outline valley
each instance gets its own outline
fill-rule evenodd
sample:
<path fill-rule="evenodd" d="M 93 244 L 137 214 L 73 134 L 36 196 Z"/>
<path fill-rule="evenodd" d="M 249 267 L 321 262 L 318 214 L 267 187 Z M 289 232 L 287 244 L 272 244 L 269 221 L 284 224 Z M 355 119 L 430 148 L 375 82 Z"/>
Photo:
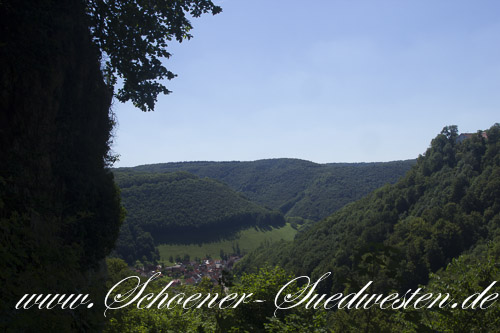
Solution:
<path fill-rule="evenodd" d="M 145 165 L 132 168 L 119 168 L 114 171 L 116 181 L 121 190 L 122 202 L 126 211 L 126 217 L 118 239 L 115 254 L 132 265 L 137 261 L 170 263 L 166 259 L 186 256 L 203 259 L 208 256 L 220 259 L 220 253 L 232 254 L 248 253 L 263 245 L 282 240 L 291 241 L 298 232 L 306 230 L 320 220 L 348 203 L 360 198 L 378 187 L 399 180 L 414 164 L 415 160 L 374 163 L 345 163 L 319 164 L 297 159 L 272 159 L 250 162 L 191 162 Z M 240 251 L 235 251 L 238 243 Z"/>

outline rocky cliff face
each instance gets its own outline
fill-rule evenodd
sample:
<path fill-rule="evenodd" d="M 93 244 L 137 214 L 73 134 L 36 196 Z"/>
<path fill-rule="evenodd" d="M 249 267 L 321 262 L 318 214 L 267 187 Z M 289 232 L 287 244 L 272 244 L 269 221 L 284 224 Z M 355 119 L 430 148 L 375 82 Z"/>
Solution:
<path fill-rule="evenodd" d="M 121 210 L 118 196 L 111 173 L 106 169 L 109 151 L 109 144 L 113 121 L 109 112 L 112 93 L 103 80 L 99 62 L 99 51 L 92 46 L 87 25 L 83 2 L 74 0 L 19 1 L 5 0 L 0 2 L 0 260 L 1 307 L 0 326 L 28 327 L 37 322 L 51 328 L 88 328 L 91 321 L 85 319 L 86 314 L 47 312 L 42 315 L 55 318 L 51 321 L 41 320 L 41 312 L 23 312 L 14 310 L 15 302 L 26 293 L 92 292 L 100 262 L 114 245 L 121 221 Z"/>

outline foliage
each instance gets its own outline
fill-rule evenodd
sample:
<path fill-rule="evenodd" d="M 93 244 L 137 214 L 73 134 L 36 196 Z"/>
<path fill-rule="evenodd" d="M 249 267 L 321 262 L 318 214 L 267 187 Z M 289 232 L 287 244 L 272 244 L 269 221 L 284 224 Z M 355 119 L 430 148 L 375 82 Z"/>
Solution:
<path fill-rule="evenodd" d="M 351 204 L 297 236 L 293 243 L 271 245 L 243 260 L 240 270 L 258 266 L 263 260 L 279 264 L 297 274 L 319 276 L 328 271 L 333 272 L 330 284 L 325 283 L 325 291 L 343 289 L 349 279 L 366 280 L 369 276 L 368 272 L 363 272 L 356 263 L 356 254 L 369 244 L 378 244 L 398 250 L 388 256 L 384 255 L 389 266 L 380 268 L 374 277 L 385 290 L 405 290 L 428 282 L 429 272 L 435 272 L 466 250 L 485 240 L 490 239 L 499 233 L 500 195 L 498 191 L 500 176 L 499 139 L 500 125 L 496 124 L 487 131 L 488 139 L 479 134 L 461 143 L 457 141 L 457 127 L 447 127 L 434 140 L 424 156 L 420 156 L 415 166 L 397 184 L 384 186 L 363 199 Z"/>
<path fill-rule="evenodd" d="M 325 280 L 321 292 L 356 291 L 368 281 L 374 281 L 369 291 L 387 294 L 394 292 L 404 293 L 408 289 L 414 290 L 419 286 L 433 293 L 449 293 L 459 302 L 499 280 L 500 198 L 500 125 L 496 124 L 486 131 L 487 138 L 480 132 L 467 140 L 459 141 L 457 126 L 446 127 L 432 142 L 430 147 L 408 174 L 396 184 L 382 187 L 363 199 L 348 205 L 328 218 L 312 226 L 306 231 L 299 234 L 294 241 L 268 245 L 246 257 L 236 266 L 241 271 L 253 271 L 264 262 L 278 263 L 296 275 L 311 275 L 317 277 L 327 271 L 332 272 L 332 280 Z M 368 332 L 391 331 L 415 332 L 456 331 L 497 331 L 499 308 L 496 303 L 492 308 L 485 310 L 467 310 L 450 308 L 395 311 L 373 308 L 361 311 L 338 310 L 327 314 L 327 326 L 335 331 L 364 331 Z"/>
<path fill-rule="evenodd" d="M 127 216 L 118 241 L 116 249 L 117 254 L 131 263 L 143 256 L 152 261 L 158 259 L 155 248 L 155 244 L 165 243 L 174 244 L 189 244 L 205 242 L 213 242 L 236 235 L 238 231 L 250 227 L 269 228 L 273 226 L 283 226 L 285 222 L 283 216 L 278 212 L 264 208 L 250 201 L 227 186 L 219 182 L 207 178 L 201 179 L 194 175 L 184 172 L 151 174 L 151 173 L 115 171 L 117 183 L 121 188 L 123 204 L 127 211 Z"/>
<path fill-rule="evenodd" d="M 110 310 L 106 313 L 108 318 L 103 331 L 106 332 L 195 332 L 199 330 L 213 332 L 215 331 L 215 318 L 211 309 L 193 310 L 185 310 L 178 306 L 172 309 L 160 309 L 153 307 L 149 309 L 138 309 L 135 303 L 118 310 Z M 109 275 L 107 284 L 108 288 L 113 287 L 116 283 L 129 276 L 136 276 L 135 273 L 128 268 L 125 262 L 120 259 L 108 259 Z M 188 296 L 198 292 L 208 292 L 206 283 L 196 287 L 186 286 L 176 287 L 176 290 L 168 289 L 167 293 L 178 292 L 185 292 Z M 146 291 L 152 293 L 159 294 L 169 281 L 167 278 L 161 278 L 149 283 Z M 135 279 L 124 282 L 123 290 L 130 290 L 136 286 Z M 142 278 L 141 283 L 147 282 L 147 278 Z M 116 296 L 116 292 L 111 295 L 112 297 Z"/>
<path fill-rule="evenodd" d="M 236 254 L 239 250 L 242 256 L 256 249 L 262 244 L 267 244 L 282 240 L 293 240 L 296 232 L 288 223 L 285 226 L 271 229 L 267 228 L 260 228 L 252 227 L 240 231 L 230 238 L 211 242 L 207 242 L 187 244 L 158 244 L 157 247 L 160 254 L 160 258 L 164 263 L 168 260 L 169 256 L 179 256 L 182 258 L 185 254 L 189 254 L 193 258 L 197 257 L 202 258 L 209 256 L 213 258 L 221 258 L 221 250 L 227 255 Z"/>
<path fill-rule="evenodd" d="M 302 307 L 296 307 L 291 309 L 275 311 L 274 300 L 277 294 L 284 285 L 288 284 L 287 288 L 283 290 L 283 294 L 293 294 L 297 293 L 301 290 L 296 283 L 287 284 L 295 278 L 279 267 L 273 267 L 267 266 L 260 269 L 255 274 L 244 274 L 235 286 L 231 288 L 231 292 L 244 293 L 253 293 L 252 300 L 263 300 L 266 302 L 256 302 L 242 303 L 235 309 L 229 309 L 224 311 L 218 319 L 218 323 L 222 331 L 233 332 L 260 332 L 264 331 L 273 332 L 294 332 L 299 331 L 322 332 L 327 331 L 322 328 L 326 322 L 326 318 L 325 313 L 318 310 L 307 310 Z"/>
<path fill-rule="evenodd" d="M 117 77 L 123 78 L 123 87 L 119 89 L 116 96 L 120 102 L 130 101 L 143 111 L 153 111 L 157 96 L 161 93 L 167 94 L 171 92 L 159 81 L 165 79 L 172 80 L 176 75 L 164 67 L 160 59 L 169 59 L 171 55 L 167 50 L 168 44 L 174 39 L 179 42 L 193 38 L 190 32 L 193 28 L 187 16 L 196 17 L 209 12 L 214 15 L 223 11 L 220 7 L 215 5 L 209 0 L 141 1 L 123 1 L 86 0 L 86 9 L 89 28 L 93 42 L 103 54 L 105 65 L 104 72 L 111 87 L 117 83 Z"/>
<path fill-rule="evenodd" d="M 237 231 L 249 226 L 263 227 L 284 225 L 280 215 L 265 209 L 258 205 L 280 210 L 297 230 L 304 231 L 313 223 L 351 201 L 358 198 L 388 181 L 394 182 L 412 165 L 414 161 L 379 163 L 321 164 L 291 159 L 278 159 L 250 162 L 196 162 L 149 165 L 132 168 L 119 168 L 114 171 L 117 182 L 122 190 L 122 199 L 128 215 L 116 247 L 116 253 L 131 263 L 144 256 L 151 261 L 157 260 L 158 256 L 154 248 L 156 243 L 186 244 L 214 242 L 236 235 Z M 213 179 L 228 183 L 231 188 Z"/>
<path fill-rule="evenodd" d="M 234 190 L 241 193 L 254 202 L 280 211 L 287 217 L 299 217 L 316 221 L 328 216 L 348 203 L 358 199 L 386 183 L 393 183 L 405 174 L 415 162 L 414 160 L 379 163 L 346 163 L 318 164 L 307 161 L 295 159 L 272 159 L 250 162 L 187 162 L 144 165 L 132 168 L 117 168 L 115 172 L 139 171 L 154 174 L 177 171 L 186 171 L 201 177 L 207 177 L 221 181 L 230 186 Z"/>
<path fill-rule="evenodd" d="M 455 300 L 462 301 L 472 295 L 483 290 L 487 287 L 494 281 L 499 281 L 500 275 L 499 256 L 493 252 L 491 247 L 471 253 L 467 253 L 452 261 L 445 269 L 440 271 L 436 274 L 431 274 L 429 283 L 425 290 L 434 293 L 450 293 Z M 463 309 L 459 307 L 454 309 L 448 308 L 427 310 L 427 313 L 419 312 L 417 318 L 421 325 L 425 327 L 430 331 L 472 331 L 476 330 L 480 327 L 482 331 L 496 331 L 500 322 L 500 308 L 497 303 L 487 309 Z M 490 292 L 498 292 L 498 286 L 495 286 Z"/>
<path fill-rule="evenodd" d="M 210 308 L 204 306 L 187 310 L 179 306 L 169 309 L 159 309 L 155 307 L 139 310 L 135 303 L 119 310 L 112 310 L 107 313 L 110 318 L 103 332 L 252 332 L 327 332 L 326 323 L 326 312 L 296 308 L 279 312 L 274 317 L 274 297 L 278 291 L 293 278 L 282 269 L 275 267 L 264 267 L 258 273 L 245 275 L 233 285 L 226 286 L 225 291 L 222 285 L 214 285 L 208 280 L 204 280 L 195 286 L 182 285 L 168 289 L 168 294 L 184 293 L 189 296 L 199 292 L 203 295 L 218 293 L 222 297 L 236 292 L 240 297 L 244 294 L 253 294 L 250 300 L 265 300 L 265 303 L 253 302 L 241 303 L 235 308 L 220 309 L 216 307 Z M 122 274 L 127 272 L 119 268 L 125 263 L 120 264 L 120 259 L 115 259 L 114 263 L 108 265 L 119 269 L 111 271 L 108 285 L 122 279 Z M 158 294 L 169 281 L 164 278 L 149 283 L 146 292 Z M 290 285 L 285 292 L 294 293 L 300 290 L 296 285 Z M 128 290 L 134 286 L 130 285 L 123 290 Z M 129 276 L 133 275 L 133 271 L 128 271 Z"/>
<path fill-rule="evenodd" d="M 283 225 L 284 220 L 279 213 L 260 207 L 221 183 L 207 178 L 202 179 L 184 172 L 182 173 L 152 175 L 148 174 L 129 174 L 125 181 L 134 184 L 130 186 L 122 182 L 123 175 L 117 173 L 117 182 L 121 188 L 123 202 L 128 213 L 127 220 L 132 224 L 138 224 L 145 229 L 153 232 L 155 236 L 165 230 L 183 229 L 187 230 L 206 229 L 215 225 L 228 225 L 236 223 L 243 225 L 267 226 L 272 224 Z"/>
<path fill-rule="evenodd" d="M 115 244 L 115 248 L 112 255 L 120 257 L 126 260 L 130 264 L 134 263 L 137 260 L 148 261 L 154 263 L 160 259 L 159 251 L 156 247 L 154 240 L 150 233 L 143 230 L 140 225 L 128 224 L 130 223 L 125 223 L 121 226 L 119 237 Z"/>

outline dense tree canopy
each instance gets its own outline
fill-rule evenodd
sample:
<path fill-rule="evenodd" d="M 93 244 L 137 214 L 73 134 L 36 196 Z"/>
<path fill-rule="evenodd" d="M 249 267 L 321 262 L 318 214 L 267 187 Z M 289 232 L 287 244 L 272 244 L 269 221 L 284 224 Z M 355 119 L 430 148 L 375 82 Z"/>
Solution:
<path fill-rule="evenodd" d="M 294 242 L 288 245 L 280 244 L 246 258 L 248 266 L 269 260 L 282 265 L 297 274 L 312 274 L 318 276 L 327 271 L 333 271 L 330 287 L 337 291 L 349 280 L 361 282 L 371 278 L 365 269 L 367 256 L 378 257 L 386 267 L 394 267 L 375 272 L 381 290 L 414 288 L 417 284 L 428 283 L 429 272 L 435 272 L 465 251 L 483 242 L 494 239 L 499 232 L 498 225 L 500 210 L 500 176 L 499 141 L 500 125 L 496 124 L 486 131 L 487 138 L 480 133 L 462 142 L 457 141 L 457 130 L 455 126 L 446 127 L 433 141 L 424 156 L 420 156 L 416 165 L 397 184 L 384 186 L 366 197 L 345 207 L 326 219 L 316 224 L 307 231 L 299 234 Z"/>
<path fill-rule="evenodd" d="M 348 203 L 358 199 L 386 183 L 394 183 L 401 177 L 415 164 L 415 160 L 369 163 L 341 163 L 319 164 L 303 160 L 282 158 L 242 162 L 188 162 L 153 164 L 140 166 L 132 168 L 121 168 L 116 171 L 136 171 L 147 172 L 151 174 L 176 171 L 186 171 L 202 177 L 209 177 L 225 183 L 234 190 L 242 193 L 251 200 L 257 203 L 280 211 L 289 218 L 294 217 L 316 221 L 328 216 Z"/>
<path fill-rule="evenodd" d="M 251 227 L 268 228 L 272 226 L 283 226 L 285 221 L 281 213 L 263 207 L 249 200 L 226 185 L 218 181 L 206 178 L 200 178 L 187 172 L 155 173 L 115 171 L 116 180 L 121 189 L 121 195 L 124 207 L 127 211 L 127 217 L 121 229 L 119 238 L 116 245 L 116 254 L 131 264 L 144 256 L 152 262 L 157 257 L 154 244 L 168 243 L 185 244 L 200 243 L 234 237 L 240 230 Z"/>
<path fill-rule="evenodd" d="M 172 55 L 167 51 L 168 44 L 174 40 L 180 42 L 193 37 L 190 33 L 192 26 L 187 16 L 198 17 L 204 13 L 218 14 L 222 11 L 221 7 L 215 5 L 209 0 L 174 0 L 164 1 L 154 0 L 150 1 L 140 0 L 133 1 L 123 0 L 88 0 L 86 10 L 89 21 L 89 27 L 94 44 L 98 46 L 102 53 L 105 66 L 104 70 L 108 85 L 115 86 L 118 77 L 123 79 L 123 87 L 119 89 L 116 96 L 120 102 L 130 101 L 144 112 L 153 110 L 158 94 L 162 93 L 166 94 L 171 93 L 159 80 L 174 78 L 176 75 L 165 67 L 161 62 L 162 58 L 168 58 Z"/>
<path fill-rule="evenodd" d="M 123 204 L 127 211 L 127 217 L 121 229 L 115 253 L 131 263 L 144 257 L 152 262 L 157 256 L 154 243 L 198 243 L 223 239 L 234 236 L 237 231 L 252 226 L 266 229 L 272 226 L 280 226 L 284 224 L 283 216 L 277 210 L 286 215 L 293 228 L 303 230 L 316 221 L 383 184 L 396 181 L 414 164 L 415 160 L 378 163 L 354 163 L 320 164 L 294 159 L 274 159 L 249 162 L 193 162 L 147 165 L 131 168 L 119 168 L 114 171 L 116 181 L 121 190 Z M 175 170 L 187 170 L 205 178 L 199 178 L 191 173 Z M 274 211 L 263 207 L 271 207 Z"/>
<path fill-rule="evenodd" d="M 498 281 L 500 253 L 500 124 L 496 124 L 486 131 L 481 131 L 460 141 L 457 126 L 449 126 L 433 139 L 430 147 L 403 179 L 393 185 L 386 185 L 364 198 L 345 207 L 297 236 L 293 242 L 284 242 L 265 246 L 244 258 L 236 267 L 240 270 L 251 270 L 267 262 L 275 263 L 298 275 L 311 275 L 316 278 L 328 271 L 333 274 L 319 289 L 326 292 L 342 291 L 349 293 L 358 290 L 369 281 L 374 281 L 369 292 L 388 294 L 421 287 L 433 293 L 449 293 L 457 301 L 484 289 L 493 281 Z M 368 332 L 395 331 L 413 332 L 436 331 L 489 331 L 498 328 L 498 303 L 485 310 L 469 310 L 451 308 L 396 311 L 374 308 L 364 311 L 337 310 L 328 314 L 326 324 L 331 331 L 364 331 Z"/>

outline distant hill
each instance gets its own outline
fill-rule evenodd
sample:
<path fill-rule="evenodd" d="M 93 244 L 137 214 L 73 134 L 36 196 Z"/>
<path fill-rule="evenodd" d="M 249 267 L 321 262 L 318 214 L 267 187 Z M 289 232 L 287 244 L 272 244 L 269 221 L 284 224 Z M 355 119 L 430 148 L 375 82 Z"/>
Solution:
<path fill-rule="evenodd" d="M 154 238 L 160 238 L 163 234 L 167 235 L 175 233 L 176 237 L 173 241 L 182 241 L 180 234 L 193 234 L 203 233 L 203 238 L 213 227 L 232 229 L 239 229 L 243 227 L 254 226 L 264 227 L 272 225 L 284 225 L 283 216 L 278 212 L 260 206 L 254 203 L 224 184 L 210 178 L 200 178 L 192 174 L 185 172 L 164 173 L 156 174 L 129 172 L 115 172 L 117 183 L 121 190 L 123 204 L 127 211 L 127 222 L 134 224 L 140 224 L 144 230 L 152 232 Z M 190 235 L 188 240 L 193 240 Z"/>
<path fill-rule="evenodd" d="M 136 172 L 159 173 L 179 171 L 186 171 L 199 176 L 212 178 L 220 181 L 228 185 L 234 190 L 240 192 L 256 203 L 270 208 L 279 210 L 288 217 L 296 217 L 317 221 L 329 215 L 346 204 L 362 197 L 377 188 L 387 183 L 394 183 L 401 177 L 415 164 L 415 160 L 373 163 L 344 163 L 322 164 L 296 159 L 268 159 L 249 162 L 184 162 L 143 165 L 132 168 L 117 168 L 115 172 Z"/>
<path fill-rule="evenodd" d="M 332 271 L 332 275 L 322 287 L 325 291 L 342 290 L 348 286 L 355 290 L 368 281 L 374 281 L 371 291 L 406 290 L 428 282 L 430 273 L 445 267 L 456 257 L 468 252 L 474 258 L 483 260 L 487 251 L 498 258 L 500 253 L 500 125 L 496 124 L 484 133 L 480 132 L 464 140 L 459 140 L 456 126 L 446 127 L 432 142 L 430 147 L 405 177 L 393 185 L 386 185 L 360 200 L 346 206 L 329 217 L 313 225 L 309 230 L 298 234 L 293 242 L 284 242 L 264 247 L 244 258 L 239 266 L 240 270 L 251 270 L 265 262 L 282 266 L 294 274 L 317 277 Z M 455 282 L 463 278 L 457 274 Z"/>
<path fill-rule="evenodd" d="M 174 244 L 188 244 L 205 241 L 213 241 L 234 235 L 237 231 L 250 227 L 269 228 L 273 226 L 285 226 L 283 214 L 260 206 L 246 198 L 221 182 L 212 179 L 204 178 L 185 172 L 161 173 L 148 173 L 132 171 L 118 171 L 114 172 L 116 181 L 121 190 L 122 203 L 126 210 L 127 214 L 117 246 L 117 254 L 130 262 L 140 258 L 144 255 L 147 259 L 155 259 L 155 244 L 165 243 Z"/>
<path fill-rule="evenodd" d="M 185 162 L 145 165 L 132 168 L 114 168 L 115 179 L 121 190 L 122 202 L 127 212 L 127 217 L 121 229 L 116 248 L 116 254 L 132 263 L 136 260 L 154 260 L 160 258 L 156 244 L 187 244 L 212 242 L 233 237 L 239 230 L 254 226 L 263 228 L 284 226 L 283 213 L 294 228 L 304 230 L 317 221 L 384 184 L 397 181 L 414 164 L 414 160 L 379 163 L 351 163 L 319 164 L 297 159 L 272 159 L 250 162 Z"/>

